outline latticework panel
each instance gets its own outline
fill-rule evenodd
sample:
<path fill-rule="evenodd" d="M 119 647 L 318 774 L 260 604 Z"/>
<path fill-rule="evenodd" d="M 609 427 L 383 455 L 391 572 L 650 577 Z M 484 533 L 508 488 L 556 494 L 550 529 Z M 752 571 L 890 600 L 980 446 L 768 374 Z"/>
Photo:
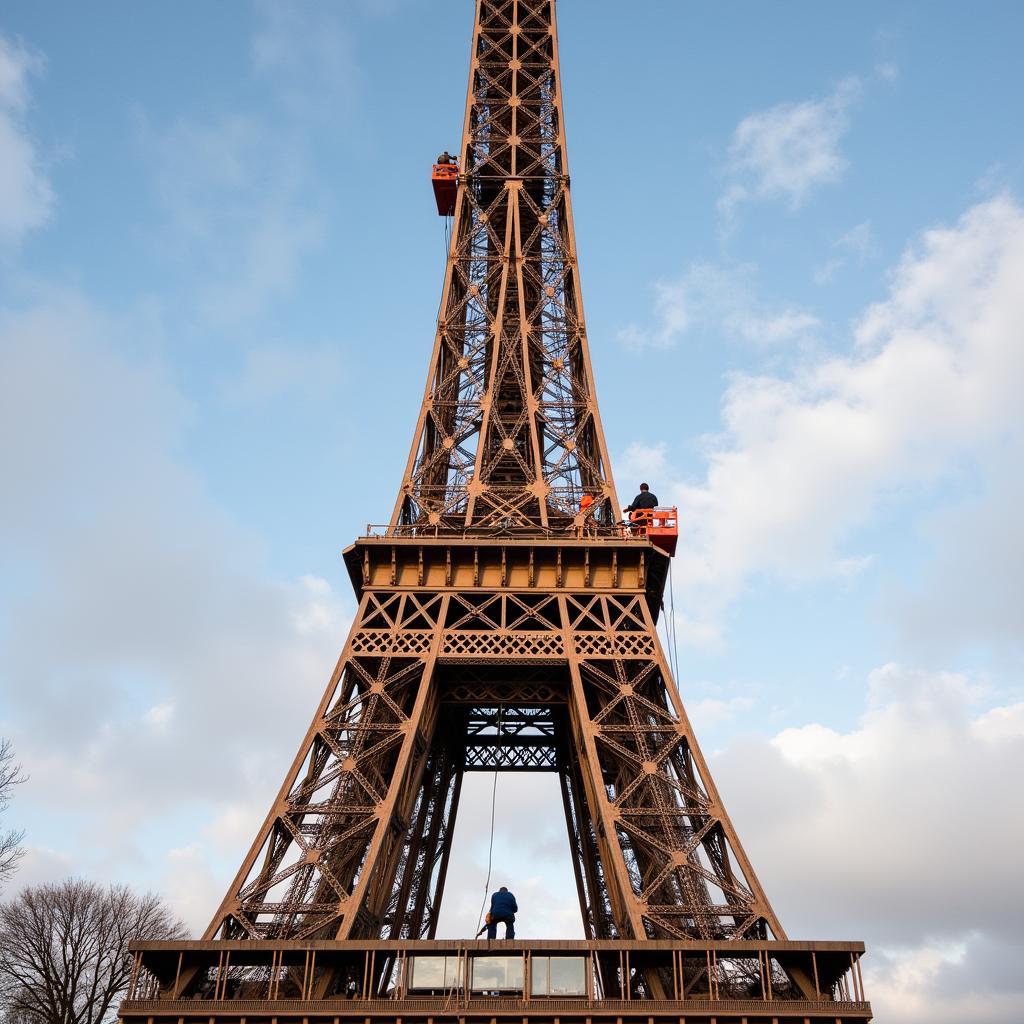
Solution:
<path fill-rule="evenodd" d="M 583 739 L 582 758 L 593 775 L 604 827 L 618 839 L 617 848 L 603 858 L 614 856 L 623 905 L 629 907 L 635 937 L 720 939 L 780 937 L 782 933 L 714 788 L 642 601 L 599 595 L 566 598 L 566 616 L 579 660 L 574 662 L 579 721 L 575 731 Z"/>
<path fill-rule="evenodd" d="M 423 630 L 402 631 L 403 624 L 420 627 L 441 621 L 445 599 L 431 594 L 367 594 L 348 644 L 280 794 L 207 934 L 228 938 L 332 938 L 378 926 L 393 892 L 390 879 L 383 899 L 379 890 L 385 875 L 393 877 L 404 857 L 410 856 L 387 823 L 392 814 L 412 814 L 411 796 L 417 789 L 427 755 L 422 735 L 429 734 L 437 703 L 431 684 L 432 648 L 413 641 Z"/>
<path fill-rule="evenodd" d="M 574 521 L 585 493 L 596 498 L 592 526 L 613 528 L 617 504 L 597 407 L 580 292 L 567 169 L 553 0 L 478 0 L 471 73 L 452 240 L 426 393 L 393 526 L 529 528 L 561 528 Z"/>
<path fill-rule="evenodd" d="M 462 775 L 466 770 L 562 770 L 563 796 L 584 919 L 592 937 L 759 938 L 781 933 L 716 794 L 658 645 L 645 597 L 633 592 L 613 593 L 370 591 L 365 595 L 348 646 L 282 793 L 219 915 L 213 930 L 226 937 L 421 937 L 433 934 Z"/>
<path fill-rule="evenodd" d="M 465 630 L 445 632 L 440 653 L 442 657 L 461 657 L 477 659 L 494 657 L 513 660 L 536 659 L 552 659 L 559 660 L 565 656 L 561 635 L 546 633 L 522 632 L 503 633 Z"/>

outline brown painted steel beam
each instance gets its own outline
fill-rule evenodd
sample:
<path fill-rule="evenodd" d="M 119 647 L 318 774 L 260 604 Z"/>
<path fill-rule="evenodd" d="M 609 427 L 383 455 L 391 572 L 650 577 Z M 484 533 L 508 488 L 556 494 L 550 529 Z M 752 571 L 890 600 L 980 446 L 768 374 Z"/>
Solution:
<path fill-rule="evenodd" d="M 276 799 L 201 943 L 135 943 L 136 969 L 122 1018 L 164 1024 L 256 1019 L 286 1022 L 389 1018 L 431 1024 L 435 1016 L 489 1024 L 500 1018 L 596 1024 L 732 1021 L 869 1020 L 859 969 L 860 943 L 788 943 L 709 773 L 656 631 L 669 569 L 668 555 L 622 527 L 597 400 L 584 316 L 570 194 L 554 0 L 477 0 L 453 227 L 426 386 L 399 497 L 388 526 L 363 537 L 343 553 L 360 605 L 337 666 Z M 557 770 L 586 941 L 558 940 L 488 944 L 473 940 L 434 941 L 465 772 Z M 518 956 L 528 978 L 536 956 L 581 956 L 587 962 L 587 998 L 538 1001 L 525 989 L 511 1002 L 461 989 L 438 1000 L 410 992 L 409 958 L 432 955 L 470 959 L 487 953 Z M 592 517 L 579 508 L 585 494 L 596 499 Z"/>

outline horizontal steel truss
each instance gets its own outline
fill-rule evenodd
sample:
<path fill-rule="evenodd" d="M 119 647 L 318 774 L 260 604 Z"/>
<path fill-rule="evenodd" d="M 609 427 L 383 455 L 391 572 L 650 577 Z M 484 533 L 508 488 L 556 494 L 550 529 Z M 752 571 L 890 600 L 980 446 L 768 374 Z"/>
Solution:
<path fill-rule="evenodd" d="M 364 537 L 345 550 L 344 558 L 357 598 L 367 589 L 415 588 L 432 590 L 453 589 L 461 591 L 508 590 L 542 592 L 600 592 L 615 590 L 644 592 L 654 621 L 658 620 L 671 559 L 644 538 L 610 539 L 590 536 L 583 538 L 520 538 L 504 536 L 467 539 L 440 538 Z"/>
<path fill-rule="evenodd" d="M 392 527 L 432 526 L 451 531 L 471 527 L 562 529 L 572 524 L 585 492 L 597 499 L 589 524 L 610 529 L 619 511 L 597 404 L 581 298 L 566 160 L 553 0 L 478 0 L 454 224 L 428 382 Z"/>
<path fill-rule="evenodd" d="M 367 590 L 341 659 L 281 792 L 206 936 L 210 938 L 279 938 L 432 937 L 434 931 L 468 744 L 467 721 L 450 712 L 451 703 L 524 709 L 555 702 L 561 706 L 550 718 L 585 926 L 591 936 L 707 939 L 784 937 L 718 796 L 676 692 L 643 593 L 452 592 Z"/>
<path fill-rule="evenodd" d="M 862 943 L 750 941 L 684 942 L 551 940 L 500 942 L 145 942 L 133 943 L 134 968 L 127 998 L 120 1008 L 121 1020 L 163 1024 L 192 1024 L 248 1020 L 365 1022 L 371 1019 L 429 1024 L 437 1018 L 484 1024 L 503 1019 L 616 1024 L 652 1021 L 693 1024 L 746 1020 L 750 1024 L 804 1024 L 811 1020 L 840 1024 L 871 1020 L 859 963 Z M 584 995 L 547 997 L 529 996 L 536 957 L 583 957 L 585 974 Z M 498 995 L 475 992 L 465 985 L 476 956 L 522 957 L 523 988 Z M 416 956 L 447 956 L 463 965 L 452 970 L 454 985 L 434 992 L 410 990 L 410 964 Z M 658 978 L 661 991 L 653 994 L 647 980 Z"/>

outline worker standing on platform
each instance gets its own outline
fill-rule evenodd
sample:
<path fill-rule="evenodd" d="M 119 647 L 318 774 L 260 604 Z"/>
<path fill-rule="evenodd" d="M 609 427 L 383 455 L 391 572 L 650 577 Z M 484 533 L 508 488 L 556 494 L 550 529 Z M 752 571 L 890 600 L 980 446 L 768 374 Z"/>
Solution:
<path fill-rule="evenodd" d="M 450 153 L 446 150 L 441 153 L 437 159 L 437 164 L 442 165 L 449 165 L 454 163 L 454 159 Z"/>
<path fill-rule="evenodd" d="M 514 895 L 503 885 L 498 891 L 492 894 L 491 899 L 487 925 L 487 940 L 494 940 L 497 936 L 497 926 L 499 922 L 505 922 L 505 940 L 514 939 L 515 935 L 514 926 L 515 917 L 518 907 Z"/>
<path fill-rule="evenodd" d="M 658 506 L 658 498 L 650 491 L 648 483 L 640 483 L 640 491 L 631 504 L 625 507 L 624 512 L 629 515 L 633 531 L 637 533 L 645 532 L 652 519 L 652 510 Z"/>
<path fill-rule="evenodd" d="M 633 500 L 631 504 L 625 507 L 624 512 L 629 513 L 642 510 L 650 510 L 656 508 L 659 503 L 657 497 L 650 490 L 648 484 L 645 482 L 640 484 L 640 492 Z"/>

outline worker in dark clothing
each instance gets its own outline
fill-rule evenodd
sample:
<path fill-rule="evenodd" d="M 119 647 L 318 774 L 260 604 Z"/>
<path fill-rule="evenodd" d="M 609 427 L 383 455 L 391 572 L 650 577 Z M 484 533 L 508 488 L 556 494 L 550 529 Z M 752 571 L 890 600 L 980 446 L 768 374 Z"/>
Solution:
<path fill-rule="evenodd" d="M 624 512 L 629 513 L 640 510 L 647 510 L 656 508 L 659 503 L 657 497 L 651 492 L 647 483 L 640 483 L 640 492 L 633 500 L 631 504 L 624 508 Z"/>
<path fill-rule="evenodd" d="M 503 885 L 498 891 L 492 894 L 490 906 L 489 919 L 487 926 L 487 940 L 494 940 L 497 936 L 497 926 L 499 922 L 505 922 L 505 939 L 511 939 L 515 937 L 514 925 L 515 917 L 518 907 L 514 895 Z"/>
<path fill-rule="evenodd" d="M 658 498 L 650 491 L 648 483 L 640 483 L 640 491 L 631 504 L 625 507 L 624 512 L 629 515 L 632 532 L 640 534 L 646 534 L 646 527 L 651 524 L 652 510 L 658 506 Z"/>
<path fill-rule="evenodd" d="M 437 159 L 437 163 L 441 165 L 449 165 L 454 163 L 454 159 L 450 153 L 446 150 L 441 153 Z"/>

